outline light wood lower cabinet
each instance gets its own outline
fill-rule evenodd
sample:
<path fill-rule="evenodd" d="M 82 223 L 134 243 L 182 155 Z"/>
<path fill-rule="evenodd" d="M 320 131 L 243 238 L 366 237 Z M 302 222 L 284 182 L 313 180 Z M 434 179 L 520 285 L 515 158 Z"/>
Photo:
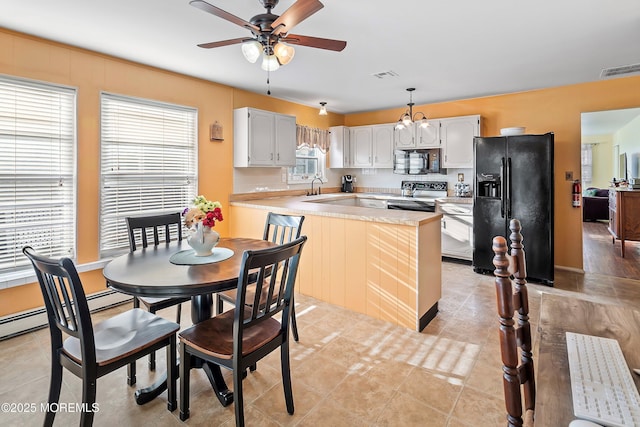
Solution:
<path fill-rule="evenodd" d="M 360 220 L 305 214 L 302 233 L 308 237 L 300 263 L 296 292 L 379 319 L 419 331 L 437 314 L 437 304 L 441 296 L 441 237 L 439 220 L 416 226 L 383 223 Z M 231 205 L 229 217 L 231 221 L 229 231 L 232 237 L 261 237 L 268 210 Z"/>
<path fill-rule="evenodd" d="M 621 257 L 625 256 L 625 240 L 640 241 L 640 205 L 640 190 L 631 190 L 612 188 L 609 191 L 609 232 L 611 233 L 613 242 L 618 238 L 621 242 Z"/>

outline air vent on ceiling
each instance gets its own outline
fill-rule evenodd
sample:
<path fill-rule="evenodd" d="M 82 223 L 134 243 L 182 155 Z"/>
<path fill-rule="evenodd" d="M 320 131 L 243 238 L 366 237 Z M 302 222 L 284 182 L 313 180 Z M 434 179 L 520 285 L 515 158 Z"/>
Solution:
<path fill-rule="evenodd" d="M 373 76 L 379 79 L 387 78 L 392 77 L 396 77 L 399 75 L 395 72 L 390 70 L 388 71 L 381 72 L 377 73 L 375 73 L 371 76 Z"/>
<path fill-rule="evenodd" d="M 640 63 L 635 64 L 605 69 L 602 70 L 600 77 L 601 78 L 613 77 L 623 75 L 636 73 L 640 73 Z"/>

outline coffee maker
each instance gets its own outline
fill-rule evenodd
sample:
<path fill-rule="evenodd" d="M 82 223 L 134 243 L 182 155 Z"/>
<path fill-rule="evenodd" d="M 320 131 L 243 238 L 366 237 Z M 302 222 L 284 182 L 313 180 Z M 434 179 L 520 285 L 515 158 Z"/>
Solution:
<path fill-rule="evenodd" d="M 344 192 L 349 193 L 353 192 L 353 179 L 352 175 L 343 175 L 342 178 L 341 191 Z"/>

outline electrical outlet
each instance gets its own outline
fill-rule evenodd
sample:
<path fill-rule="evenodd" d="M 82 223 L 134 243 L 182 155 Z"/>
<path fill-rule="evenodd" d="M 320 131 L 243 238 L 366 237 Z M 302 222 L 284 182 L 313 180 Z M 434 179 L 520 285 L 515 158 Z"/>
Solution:
<path fill-rule="evenodd" d="M 565 180 L 568 181 L 573 181 L 573 172 L 571 171 L 566 171 L 565 174 Z"/>

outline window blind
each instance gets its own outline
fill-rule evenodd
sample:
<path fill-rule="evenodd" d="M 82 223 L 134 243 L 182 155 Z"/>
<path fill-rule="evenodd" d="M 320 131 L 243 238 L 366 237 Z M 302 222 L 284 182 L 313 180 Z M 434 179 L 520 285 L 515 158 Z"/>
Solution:
<path fill-rule="evenodd" d="M 54 257 L 75 257 L 75 152 L 76 130 L 76 93 L 75 89 L 4 76 L 0 76 L 0 276 L 31 268 L 31 264 L 21 251 L 28 244 L 42 254 Z"/>
<path fill-rule="evenodd" d="M 181 211 L 190 204 L 197 192 L 197 110 L 192 108 L 111 94 L 103 93 L 101 97 L 101 193 L 100 216 L 100 256 L 107 256 L 128 247 L 128 236 L 124 217 L 143 214 L 149 215 L 167 212 Z"/>

